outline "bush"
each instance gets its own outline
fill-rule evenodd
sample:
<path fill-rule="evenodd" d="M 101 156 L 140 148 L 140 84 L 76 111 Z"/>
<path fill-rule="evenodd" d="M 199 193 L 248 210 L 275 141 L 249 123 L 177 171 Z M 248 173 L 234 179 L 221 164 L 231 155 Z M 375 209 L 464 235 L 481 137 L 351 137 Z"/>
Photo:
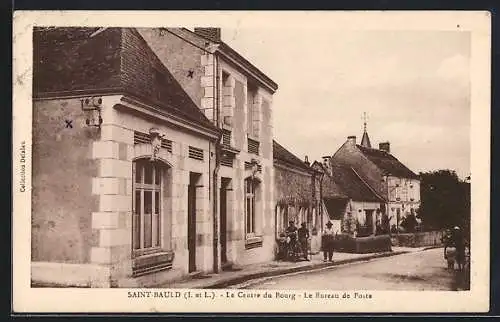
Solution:
<path fill-rule="evenodd" d="M 388 251 L 392 250 L 391 245 L 392 247 L 390 236 L 388 235 L 371 236 L 367 237 L 361 237 L 355 238 L 349 235 L 345 234 L 341 234 L 336 236 L 334 246 L 335 251 L 351 253 L 368 253 Z"/>

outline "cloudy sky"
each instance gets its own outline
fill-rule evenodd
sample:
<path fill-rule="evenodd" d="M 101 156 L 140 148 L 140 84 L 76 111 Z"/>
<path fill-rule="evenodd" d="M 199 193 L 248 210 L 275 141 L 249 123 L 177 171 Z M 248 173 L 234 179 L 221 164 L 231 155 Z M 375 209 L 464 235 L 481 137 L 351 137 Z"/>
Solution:
<path fill-rule="evenodd" d="M 466 32 L 448 31 L 340 31 L 326 29 L 309 30 L 283 29 L 222 29 L 222 36 L 225 41 L 279 84 L 279 89 L 274 98 L 274 138 L 302 159 L 308 154 L 310 160 L 320 160 L 322 155 L 332 155 L 345 141 L 348 135 L 356 135 L 359 143 L 363 129 L 363 111 L 368 115 L 367 128 L 373 147 L 378 147 L 378 143 L 386 140 L 391 143 L 391 152 L 415 172 L 442 169 L 453 169 L 462 178 L 470 173 L 470 93 L 469 86 L 470 34 Z"/>

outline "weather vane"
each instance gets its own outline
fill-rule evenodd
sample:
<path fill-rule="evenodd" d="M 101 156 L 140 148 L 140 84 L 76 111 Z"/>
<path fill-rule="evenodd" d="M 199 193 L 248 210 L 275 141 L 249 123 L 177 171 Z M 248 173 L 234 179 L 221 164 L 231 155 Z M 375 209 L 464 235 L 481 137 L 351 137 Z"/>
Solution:
<path fill-rule="evenodd" d="M 367 120 L 368 118 L 366 112 L 363 112 L 363 118 L 364 124 L 363 122 L 364 128 L 364 132 L 366 132 Z"/>

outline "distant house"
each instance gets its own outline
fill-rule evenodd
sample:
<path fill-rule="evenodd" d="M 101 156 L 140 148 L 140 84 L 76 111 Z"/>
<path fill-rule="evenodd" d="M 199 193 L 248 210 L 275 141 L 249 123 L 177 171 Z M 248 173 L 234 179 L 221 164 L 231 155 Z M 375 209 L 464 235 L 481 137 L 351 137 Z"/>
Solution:
<path fill-rule="evenodd" d="M 365 236 L 375 234 L 377 222 L 376 221 L 377 216 L 380 212 L 380 203 L 383 202 L 383 198 L 370 188 L 357 173 L 352 167 L 346 166 L 336 165 L 329 162 L 329 158 L 325 156 L 325 160 L 323 164 L 315 162 L 313 168 L 324 171 L 325 175 L 322 181 L 322 189 L 321 198 L 326 220 L 330 220 L 333 224 L 333 229 L 337 232 L 360 236 Z"/>
<path fill-rule="evenodd" d="M 420 181 L 418 176 L 390 153 L 390 142 L 384 142 L 379 144 L 379 149 L 372 148 L 368 134 L 365 129 L 362 139 L 361 144 L 356 144 L 356 136 L 349 136 L 347 140 L 335 153 L 330 160 L 330 164 L 336 168 L 351 168 L 359 179 L 369 187 L 372 192 L 382 199 L 380 202 L 380 212 L 376 214 L 375 223 L 382 225 L 383 221 L 383 216 L 387 215 L 391 226 L 398 228 L 403 218 L 410 214 L 416 214 L 420 205 Z M 343 179 L 342 182 L 348 182 Z"/>

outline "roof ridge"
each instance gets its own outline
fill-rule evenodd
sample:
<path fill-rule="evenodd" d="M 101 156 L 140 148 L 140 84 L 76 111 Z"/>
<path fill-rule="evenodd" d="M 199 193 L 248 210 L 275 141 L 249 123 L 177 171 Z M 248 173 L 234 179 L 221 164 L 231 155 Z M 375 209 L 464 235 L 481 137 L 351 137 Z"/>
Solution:
<path fill-rule="evenodd" d="M 297 162 L 297 164 L 293 164 L 292 162 L 292 165 L 298 166 L 298 162 L 299 163 L 301 164 L 303 169 L 314 170 L 310 167 L 305 165 L 305 163 L 292 152 L 290 151 L 282 145 L 277 142 L 277 141 L 273 139 L 273 144 L 277 145 L 278 147 L 279 148 L 280 148 Z M 279 158 L 274 158 L 288 163 L 291 163 L 288 160 Z M 273 150 L 273 155 L 274 153 L 274 148 Z"/>
<path fill-rule="evenodd" d="M 371 162 L 380 169 L 389 174 L 397 176 L 406 177 L 418 177 L 418 175 L 397 158 L 389 152 L 382 150 L 374 148 L 368 148 L 357 144 L 356 146 L 363 156 Z M 393 165 L 388 167 L 393 169 L 392 170 L 387 168 L 388 164 L 382 164 L 378 162 L 383 160 L 390 162 L 394 162 L 398 163 Z M 402 170 L 407 174 L 402 173 L 398 170 Z"/>

